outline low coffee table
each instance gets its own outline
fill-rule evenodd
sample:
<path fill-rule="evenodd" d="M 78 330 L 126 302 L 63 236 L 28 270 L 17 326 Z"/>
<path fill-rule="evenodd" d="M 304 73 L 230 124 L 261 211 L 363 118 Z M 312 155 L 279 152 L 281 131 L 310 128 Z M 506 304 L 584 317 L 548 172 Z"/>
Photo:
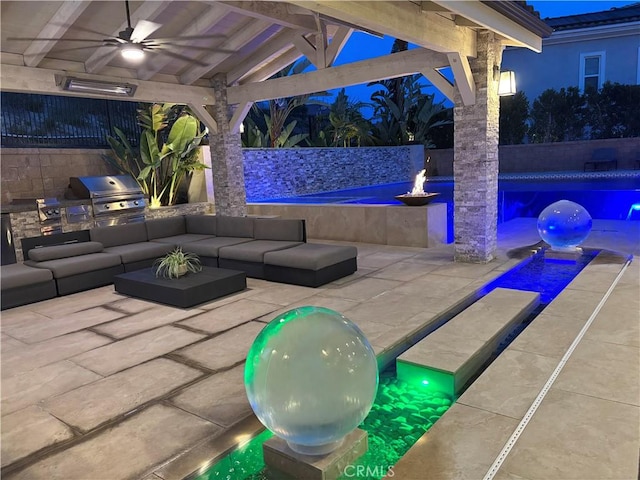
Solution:
<path fill-rule="evenodd" d="M 186 308 L 237 292 L 244 290 L 246 286 L 246 273 L 239 271 L 219 268 L 203 267 L 201 272 L 195 273 L 189 273 L 177 279 L 158 278 L 155 274 L 155 268 L 147 268 L 114 276 L 115 290 L 120 293 L 182 308 Z"/>

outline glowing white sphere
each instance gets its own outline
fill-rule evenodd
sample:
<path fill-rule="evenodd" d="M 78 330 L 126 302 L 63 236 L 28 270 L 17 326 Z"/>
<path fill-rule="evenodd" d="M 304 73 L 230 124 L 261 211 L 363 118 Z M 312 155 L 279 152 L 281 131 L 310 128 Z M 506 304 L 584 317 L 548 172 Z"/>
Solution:
<path fill-rule="evenodd" d="M 276 435 L 286 440 L 290 448 L 298 453 L 314 455 L 325 454 L 340 446 L 345 436 L 355 429 L 366 417 L 374 401 L 378 383 L 378 370 L 374 351 L 362 332 L 356 325 L 339 313 L 322 307 L 304 306 L 285 312 L 270 322 L 256 338 L 247 356 L 245 367 L 245 388 L 251 405 L 258 419 Z"/>
<path fill-rule="evenodd" d="M 592 218 L 586 209 L 577 203 L 566 200 L 561 200 L 550 205 L 543 210 L 538 218 L 537 226 L 541 238 L 553 248 L 561 250 L 574 249 L 584 241 L 590 233 L 592 225 Z"/>

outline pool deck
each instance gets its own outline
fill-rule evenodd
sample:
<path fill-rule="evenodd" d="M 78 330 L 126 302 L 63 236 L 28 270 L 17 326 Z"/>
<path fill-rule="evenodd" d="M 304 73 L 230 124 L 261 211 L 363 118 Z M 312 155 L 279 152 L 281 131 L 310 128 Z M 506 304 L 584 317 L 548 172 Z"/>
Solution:
<path fill-rule="evenodd" d="M 2 416 L 2 477 L 9 479 L 111 480 L 115 479 L 180 480 L 261 428 L 246 401 L 242 377 L 244 356 L 261 327 L 278 313 L 298 305 L 320 305 L 340 311 L 360 326 L 380 356 L 412 335 L 430 318 L 469 297 L 471 293 L 518 262 L 506 253 L 523 252 L 539 241 L 534 219 L 518 219 L 499 226 L 499 257 L 487 265 L 454 264 L 452 244 L 430 249 L 359 244 L 358 271 L 353 275 L 316 289 L 249 279 L 247 291 L 189 309 L 177 309 L 119 295 L 110 286 L 4 311 L 1 324 Z M 544 312 L 529 326 L 394 468 L 395 479 L 482 479 L 585 323 L 592 321 L 494 478 L 501 479 L 637 479 L 640 413 L 640 264 L 635 260 L 625 270 L 605 302 L 601 301 L 621 270 L 627 254 L 640 255 L 640 222 L 597 221 L 584 246 L 620 252 L 626 255 L 602 255 L 592 262 Z M 601 302 L 599 314 L 591 314 Z"/>

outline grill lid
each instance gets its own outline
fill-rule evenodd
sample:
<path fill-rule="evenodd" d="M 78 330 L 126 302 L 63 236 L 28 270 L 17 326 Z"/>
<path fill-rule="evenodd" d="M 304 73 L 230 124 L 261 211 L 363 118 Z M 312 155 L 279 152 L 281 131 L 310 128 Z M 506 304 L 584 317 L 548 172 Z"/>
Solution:
<path fill-rule="evenodd" d="M 140 187 L 133 177 L 129 175 L 115 175 L 113 176 L 98 176 L 70 177 L 70 181 L 69 186 L 75 196 L 79 198 L 92 198 L 106 196 L 119 197 L 125 195 L 137 194 L 142 195 L 143 193 Z"/>

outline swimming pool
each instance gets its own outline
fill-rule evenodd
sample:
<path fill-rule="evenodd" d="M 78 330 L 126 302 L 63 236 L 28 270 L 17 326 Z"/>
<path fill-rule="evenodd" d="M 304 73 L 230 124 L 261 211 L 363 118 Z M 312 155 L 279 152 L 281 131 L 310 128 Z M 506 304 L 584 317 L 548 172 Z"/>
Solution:
<path fill-rule="evenodd" d="M 519 217 L 537 217 L 545 207 L 556 201 L 564 199 L 573 201 L 584 206 L 594 219 L 640 220 L 640 211 L 630 211 L 632 205 L 640 204 L 640 172 L 618 172 L 617 176 L 600 177 L 588 174 L 562 175 L 515 175 L 500 177 L 498 185 L 498 224 Z M 412 182 L 404 182 L 289 197 L 256 200 L 248 199 L 251 203 L 338 204 L 381 204 L 400 205 L 393 197 L 411 190 Z M 433 202 L 447 203 L 449 220 L 452 226 L 454 180 L 450 178 L 429 179 L 424 186 L 425 191 L 441 193 Z"/>

